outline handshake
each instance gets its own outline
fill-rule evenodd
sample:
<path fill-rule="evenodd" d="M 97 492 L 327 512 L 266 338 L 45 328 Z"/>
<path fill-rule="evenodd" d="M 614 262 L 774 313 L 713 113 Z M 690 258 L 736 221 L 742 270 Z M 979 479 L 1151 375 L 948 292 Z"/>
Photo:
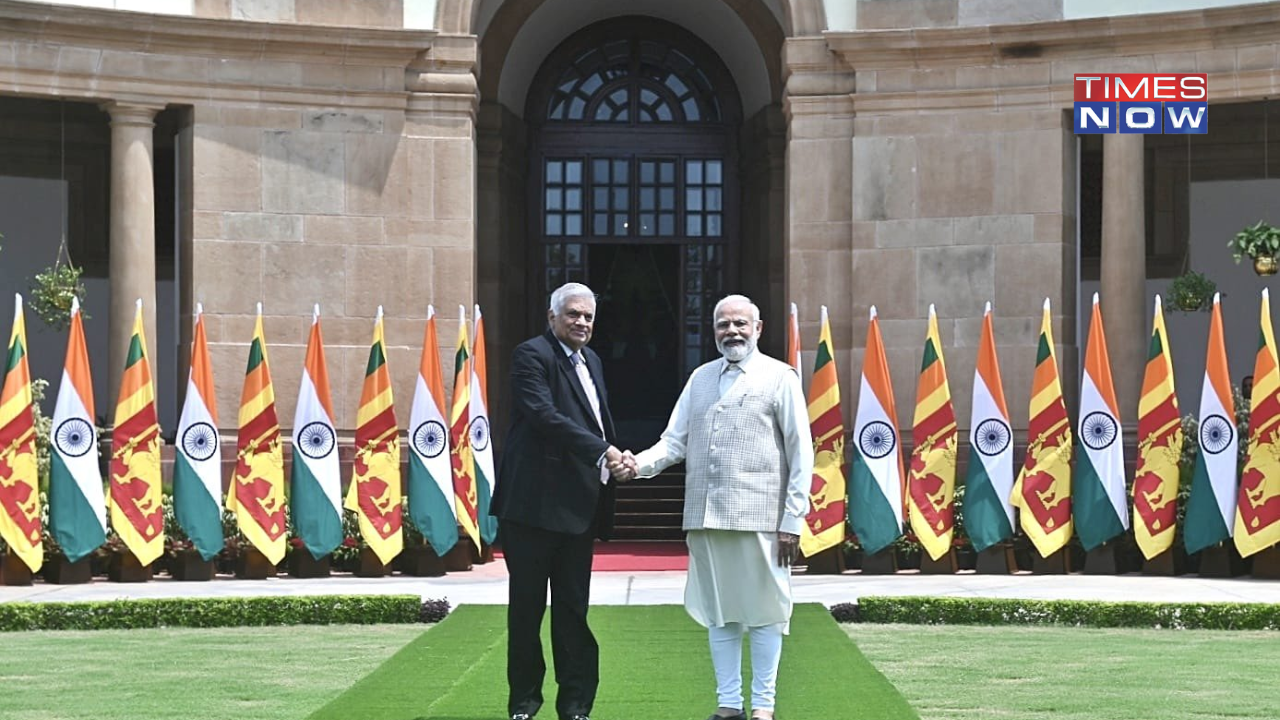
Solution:
<path fill-rule="evenodd" d="M 638 471 L 638 464 L 635 457 L 630 450 L 622 451 L 611 445 L 605 453 L 605 465 L 615 480 L 620 483 L 627 482 L 637 477 Z"/>

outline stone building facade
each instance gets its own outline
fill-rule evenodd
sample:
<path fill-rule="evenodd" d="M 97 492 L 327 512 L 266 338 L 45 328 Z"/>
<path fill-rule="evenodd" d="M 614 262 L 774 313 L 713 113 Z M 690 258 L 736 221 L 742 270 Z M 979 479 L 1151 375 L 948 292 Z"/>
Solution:
<path fill-rule="evenodd" d="M 407 419 L 428 304 L 439 312 L 442 361 L 451 368 L 459 306 L 484 308 L 495 416 L 502 420 L 506 359 L 515 343 L 541 329 L 548 286 L 571 278 L 601 291 L 600 339 L 617 405 L 633 404 L 630 439 L 654 436 L 690 368 L 710 355 L 710 306 L 720 294 L 745 291 L 763 307 L 766 349 L 780 353 L 788 303 L 798 303 L 806 346 L 816 341 L 819 305 L 829 307 L 847 414 L 854 405 L 869 307 L 878 306 L 903 426 L 908 426 L 928 307 L 936 304 L 959 417 L 965 418 L 983 304 L 991 300 L 1014 427 L 1024 427 L 1042 301 L 1050 299 L 1068 393 L 1077 376 L 1085 294 L 1101 293 L 1123 420 L 1133 422 L 1149 332 L 1150 294 L 1172 275 L 1226 254 L 1217 240 L 1194 231 L 1205 217 L 1245 225 L 1270 194 L 1269 97 L 1280 89 L 1280 2 L 1120 2 L 1093 0 L 95 0 L 44 3 L 0 0 L 0 187 L 5 256 L 52 257 L 61 235 L 90 277 L 91 346 L 100 415 L 115 393 L 136 298 L 142 297 L 158 366 L 162 427 L 176 425 L 194 306 L 204 305 L 224 430 L 232 430 L 256 304 L 261 301 L 281 419 L 291 418 L 312 306 L 321 306 L 339 428 L 353 428 L 374 314 L 382 305 L 398 410 Z M 1079 141 L 1072 129 L 1072 75 L 1090 72 L 1207 72 L 1213 129 L 1191 141 L 1125 134 Z M 1227 265 L 1218 279 L 1239 301 L 1241 327 L 1257 329 L 1251 271 Z M 61 361 L 61 339 L 50 333 L 46 354 L 36 372 L 53 378 Z M 21 260 L 0 272 L 0 288 L 25 288 Z M 1233 369 L 1250 363 L 1251 335 L 1241 331 Z M 1220 202 L 1207 181 L 1248 185 Z M 1186 345 L 1203 348 L 1203 330 L 1191 319 Z M 30 214 L 29 238 L 4 225 Z"/>

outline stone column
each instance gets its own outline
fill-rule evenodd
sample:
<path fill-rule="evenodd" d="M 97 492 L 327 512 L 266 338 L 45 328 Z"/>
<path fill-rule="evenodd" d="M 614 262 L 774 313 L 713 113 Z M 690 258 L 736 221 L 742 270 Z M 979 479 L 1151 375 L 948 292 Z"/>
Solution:
<path fill-rule="evenodd" d="M 110 114 L 111 146 L 109 273 L 111 291 L 108 322 L 109 352 L 109 399 L 107 415 L 111 419 L 127 355 L 138 297 L 142 299 L 147 351 L 154 358 L 156 337 L 155 319 L 156 287 L 155 230 L 155 209 L 153 163 L 153 132 L 155 115 L 163 106 L 119 102 L 113 101 L 102 106 Z"/>
<path fill-rule="evenodd" d="M 1138 403 L 1149 340 L 1149 299 L 1146 292 L 1145 207 L 1145 171 L 1144 136 L 1139 134 L 1104 134 L 1103 161 L 1103 198 L 1101 254 L 1101 301 L 1112 371 L 1122 423 L 1127 426 L 1136 424 Z M 1084 316 L 1079 321 L 1088 323 Z"/>

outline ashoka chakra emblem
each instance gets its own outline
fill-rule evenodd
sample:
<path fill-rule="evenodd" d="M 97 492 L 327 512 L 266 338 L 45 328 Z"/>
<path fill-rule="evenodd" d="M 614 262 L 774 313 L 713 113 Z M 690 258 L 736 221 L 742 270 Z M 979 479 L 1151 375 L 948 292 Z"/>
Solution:
<path fill-rule="evenodd" d="M 188 427 L 181 440 L 183 450 L 187 456 L 196 461 L 204 461 L 213 456 L 218 449 L 218 435 L 216 429 L 210 424 L 206 422 L 199 422 Z"/>
<path fill-rule="evenodd" d="M 332 453 L 336 444 L 336 438 L 333 429 L 326 423 L 319 421 L 315 421 L 305 425 L 297 435 L 297 449 L 308 458 L 318 460 L 326 457 Z"/>
<path fill-rule="evenodd" d="M 88 422 L 79 418 L 69 418 L 59 425 L 54 437 L 55 442 L 60 453 L 67 457 L 77 457 L 85 455 L 93 447 L 94 439 L 94 429 Z"/>
<path fill-rule="evenodd" d="M 1118 434 L 1118 427 L 1114 418 L 1105 412 L 1099 411 L 1094 411 L 1085 416 L 1081 423 L 1081 440 L 1089 448 L 1096 451 L 1104 450 L 1114 442 Z"/>
<path fill-rule="evenodd" d="M 490 439 L 490 431 L 488 419 L 484 415 L 476 418 L 471 422 L 470 429 L 470 440 L 473 448 L 478 451 L 483 451 L 488 447 Z"/>
<path fill-rule="evenodd" d="M 1225 417 L 1216 414 L 1208 416 L 1200 425 L 1199 438 L 1201 447 L 1209 454 L 1217 454 L 1228 448 L 1233 441 L 1235 430 L 1233 426 Z"/>
<path fill-rule="evenodd" d="M 893 428 L 887 423 L 880 421 L 875 421 L 865 425 L 859 436 L 859 447 L 863 455 L 872 459 L 878 459 L 884 457 L 894 450 L 896 443 L 896 438 Z"/>
<path fill-rule="evenodd" d="M 1009 426 L 1000 419 L 990 418 L 981 422 L 976 429 L 974 436 L 975 446 L 981 454 L 988 456 L 995 456 L 1001 454 L 1008 448 L 1011 438 L 1011 432 Z"/>
<path fill-rule="evenodd" d="M 433 458 L 439 456 L 445 449 L 447 436 L 445 427 L 440 421 L 430 420 L 420 424 L 413 434 L 412 440 L 415 450 L 421 455 L 427 458 Z"/>

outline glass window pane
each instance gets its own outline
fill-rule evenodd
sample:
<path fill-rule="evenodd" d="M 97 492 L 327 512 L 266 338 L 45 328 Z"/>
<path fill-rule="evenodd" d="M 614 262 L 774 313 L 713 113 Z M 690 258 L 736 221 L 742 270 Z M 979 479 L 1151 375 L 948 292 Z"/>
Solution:
<path fill-rule="evenodd" d="M 579 266 L 582 262 L 582 245 L 578 243 L 569 243 L 565 245 L 565 266 Z"/>
<path fill-rule="evenodd" d="M 545 209 L 550 210 L 558 210 L 562 209 L 562 199 L 563 191 L 558 188 L 549 188 L 546 192 L 546 204 Z"/>
<path fill-rule="evenodd" d="M 562 175 L 563 163 L 559 161 L 546 161 L 546 179 L 548 183 L 560 183 L 562 180 Z"/>
<path fill-rule="evenodd" d="M 565 208 L 568 210 L 582 210 L 582 193 L 581 189 L 575 188 L 569 188 L 565 190 Z"/>
<path fill-rule="evenodd" d="M 648 89 L 642 89 L 640 97 L 641 102 L 646 105 L 652 105 L 658 100 L 658 96 L 652 91 Z"/>
<path fill-rule="evenodd" d="M 674 214 L 664 213 L 659 215 L 658 230 L 658 234 L 664 236 L 671 236 L 675 234 L 674 226 L 675 222 Z"/>
<path fill-rule="evenodd" d="M 662 162 L 660 166 L 660 182 L 663 184 L 674 184 L 675 180 L 675 162 Z"/>
<path fill-rule="evenodd" d="M 642 210 L 651 210 L 655 209 L 656 201 L 656 193 L 654 188 L 650 187 L 641 187 L 639 191 L 639 208 Z"/>
<path fill-rule="evenodd" d="M 595 159 L 592 163 L 592 179 L 595 184 L 607 184 L 609 181 L 609 169 L 610 165 L 608 159 Z"/>
<path fill-rule="evenodd" d="M 548 268 L 546 275 L 547 275 L 547 287 L 553 289 L 557 288 L 564 283 L 563 277 L 563 270 L 559 267 Z"/>
<path fill-rule="evenodd" d="M 686 192 L 686 209 L 690 211 L 698 211 L 702 210 L 702 190 L 699 188 L 689 188 Z"/>
<path fill-rule="evenodd" d="M 594 205 L 593 209 L 600 210 L 607 210 L 609 207 L 609 193 L 607 187 L 596 187 L 593 192 L 593 199 Z"/>
<path fill-rule="evenodd" d="M 664 103 L 658 107 L 656 112 L 659 120 L 663 122 L 669 122 L 673 119 L 670 107 Z"/>
<path fill-rule="evenodd" d="M 603 83 L 603 81 L 599 73 L 594 73 L 584 81 L 581 86 L 581 90 L 588 96 L 593 95 L 596 91 Z"/>
<path fill-rule="evenodd" d="M 593 216 L 593 234 L 599 236 L 608 235 L 608 213 L 595 213 Z"/>
<path fill-rule="evenodd" d="M 629 203 L 629 189 L 626 187 L 614 187 L 612 195 L 613 202 L 612 209 L 617 210 L 623 210 L 628 209 Z"/>
<path fill-rule="evenodd" d="M 629 161 L 625 160 L 615 160 L 613 163 L 613 177 L 612 179 L 614 183 L 626 183 L 629 179 Z"/>
<path fill-rule="evenodd" d="M 689 98 L 682 102 L 681 105 L 686 117 L 686 120 L 690 122 L 695 122 L 701 120 L 699 109 L 696 100 L 693 98 Z"/>
<path fill-rule="evenodd" d="M 586 105 L 585 101 L 580 97 L 574 97 L 570 103 L 568 115 L 570 120 L 581 120 L 583 117 Z"/>
<path fill-rule="evenodd" d="M 685 94 L 687 90 L 686 86 L 679 78 L 676 74 L 672 73 L 665 78 L 664 84 L 672 90 L 677 96 L 681 96 Z"/>
<path fill-rule="evenodd" d="M 562 216 L 558 213 L 548 213 L 546 216 L 546 234 L 550 236 L 558 236 L 562 234 Z"/>
<path fill-rule="evenodd" d="M 640 163 L 640 182 L 644 184 L 654 184 L 656 175 L 656 163 L 649 161 L 644 161 Z"/>
<path fill-rule="evenodd" d="M 660 209 L 667 210 L 675 210 L 675 189 L 670 187 L 664 187 L 660 189 L 659 198 L 660 203 L 659 205 Z"/>
<path fill-rule="evenodd" d="M 648 213 L 639 215 L 640 229 L 639 234 L 643 236 L 650 236 L 654 235 L 656 230 L 655 217 L 652 213 Z"/>
<path fill-rule="evenodd" d="M 718 213 L 711 213 L 706 216 L 706 222 L 707 236 L 712 237 L 717 237 L 721 236 L 721 224 L 722 216 Z"/>
<path fill-rule="evenodd" d="M 686 356 L 685 363 L 686 372 L 690 369 L 695 368 L 701 364 L 701 350 L 698 346 L 696 337 L 693 342 L 688 343 L 688 346 L 685 352 Z"/>
<path fill-rule="evenodd" d="M 582 235 L 582 213 L 572 213 L 565 216 L 565 234 L 569 236 L 573 236 L 577 237 Z"/>
<path fill-rule="evenodd" d="M 722 162 L 718 160 L 711 160 L 706 163 L 707 184 L 716 185 L 722 184 L 721 168 Z"/>
<path fill-rule="evenodd" d="M 626 236 L 628 233 L 628 229 L 627 214 L 614 214 L 613 218 L 614 222 L 613 235 L 618 236 Z"/>
<path fill-rule="evenodd" d="M 582 182 L 582 161 L 570 161 L 565 163 L 565 177 L 566 183 L 573 185 L 580 185 Z"/>
<path fill-rule="evenodd" d="M 722 188 L 709 188 L 705 191 L 706 205 L 706 209 L 716 211 L 721 210 L 722 192 Z"/>
<path fill-rule="evenodd" d="M 701 215 L 691 214 L 686 217 L 686 234 L 692 237 L 698 237 L 702 236 L 702 219 Z"/>
<path fill-rule="evenodd" d="M 556 243 L 546 245 L 545 254 L 546 263 L 549 267 L 562 265 L 563 249 L 563 245 Z"/>
<path fill-rule="evenodd" d="M 594 120 L 602 122 L 610 121 L 614 116 L 615 108 L 611 107 L 608 101 L 605 101 L 598 105 L 594 116 Z"/>
<path fill-rule="evenodd" d="M 693 185 L 702 185 L 702 162 L 691 160 L 686 162 L 686 183 Z"/>
<path fill-rule="evenodd" d="M 702 306 L 702 299 L 700 294 L 695 293 L 686 295 L 685 311 L 687 316 L 692 317 L 700 317 Z"/>

